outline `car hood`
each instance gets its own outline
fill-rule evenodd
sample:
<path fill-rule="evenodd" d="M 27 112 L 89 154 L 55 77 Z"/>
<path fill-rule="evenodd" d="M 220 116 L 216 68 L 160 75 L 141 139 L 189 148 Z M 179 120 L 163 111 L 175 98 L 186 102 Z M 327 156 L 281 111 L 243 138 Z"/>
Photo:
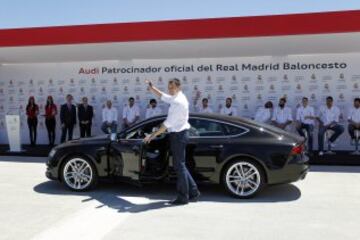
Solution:
<path fill-rule="evenodd" d="M 102 144 L 106 144 L 110 143 L 110 139 L 108 135 L 99 135 L 101 136 L 97 136 L 88 138 L 82 138 L 71 140 L 65 143 L 56 146 L 56 148 L 62 148 L 70 146 L 81 145 L 87 145 Z"/>

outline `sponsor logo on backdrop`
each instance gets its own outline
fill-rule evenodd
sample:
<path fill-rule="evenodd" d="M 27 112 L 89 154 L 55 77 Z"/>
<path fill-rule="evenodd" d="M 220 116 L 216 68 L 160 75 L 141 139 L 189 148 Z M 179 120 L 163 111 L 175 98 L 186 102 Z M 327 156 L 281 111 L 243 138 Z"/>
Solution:
<path fill-rule="evenodd" d="M 182 83 L 186 85 L 187 83 L 188 85 L 188 81 L 186 76 L 183 76 L 182 81 Z"/>
<path fill-rule="evenodd" d="M 206 84 L 213 84 L 211 77 L 212 76 L 208 76 L 207 79 Z"/>

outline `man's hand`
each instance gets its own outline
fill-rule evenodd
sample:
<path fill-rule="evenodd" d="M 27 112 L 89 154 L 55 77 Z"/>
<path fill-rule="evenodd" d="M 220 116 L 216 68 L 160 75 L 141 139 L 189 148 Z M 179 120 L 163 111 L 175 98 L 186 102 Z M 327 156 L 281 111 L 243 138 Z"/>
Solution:
<path fill-rule="evenodd" d="M 145 143 L 147 144 L 151 142 L 153 138 L 152 134 L 147 135 L 143 140 L 144 142 Z"/>
<path fill-rule="evenodd" d="M 149 85 L 149 87 L 152 87 L 152 82 L 149 80 L 145 80 L 145 83 Z"/>

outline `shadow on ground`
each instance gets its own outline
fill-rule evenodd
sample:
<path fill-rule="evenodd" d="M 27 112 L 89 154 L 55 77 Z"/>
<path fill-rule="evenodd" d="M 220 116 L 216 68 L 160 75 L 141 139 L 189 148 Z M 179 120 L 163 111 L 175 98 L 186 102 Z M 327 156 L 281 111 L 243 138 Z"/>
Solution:
<path fill-rule="evenodd" d="M 120 212 L 129 212 L 136 213 L 163 208 L 170 207 L 167 203 L 171 198 L 175 196 L 175 185 L 171 184 L 162 184 L 146 185 L 142 187 L 139 187 L 123 183 L 110 183 L 106 182 L 100 183 L 96 189 L 88 192 L 75 192 L 68 190 L 61 183 L 53 181 L 47 181 L 34 187 L 34 191 L 41 194 L 78 196 L 88 197 L 81 201 L 85 202 L 93 200 L 98 200 L 101 204 L 97 208 L 105 207 L 106 206 L 117 210 Z M 234 198 L 225 193 L 220 185 L 210 184 L 203 184 L 199 186 L 202 195 L 198 202 L 202 203 L 205 202 L 234 203 L 238 204 L 251 203 L 261 203 L 284 202 L 295 201 L 301 197 L 301 192 L 295 185 L 289 184 L 268 187 L 261 193 L 252 199 L 240 199 Z M 131 197 L 143 197 L 151 200 L 151 203 L 143 204 L 136 204 L 125 199 Z"/>

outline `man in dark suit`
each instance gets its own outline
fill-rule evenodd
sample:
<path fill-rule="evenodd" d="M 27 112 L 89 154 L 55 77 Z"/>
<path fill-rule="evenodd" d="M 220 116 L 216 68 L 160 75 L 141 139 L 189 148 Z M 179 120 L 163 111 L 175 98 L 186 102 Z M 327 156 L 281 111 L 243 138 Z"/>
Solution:
<path fill-rule="evenodd" d="M 72 103 L 73 97 L 69 93 L 66 97 L 66 103 L 61 106 L 60 113 L 60 118 L 62 130 L 61 141 L 61 143 L 65 142 L 66 138 L 67 133 L 68 135 L 68 140 L 72 140 L 73 130 L 74 126 L 76 123 L 76 108 Z"/>
<path fill-rule="evenodd" d="M 83 97 L 82 100 L 82 105 L 81 103 L 78 107 L 78 116 L 80 131 L 80 137 L 83 138 L 86 136 L 87 137 L 91 137 L 91 130 L 93 114 L 93 107 L 90 105 L 88 105 L 88 101 L 87 97 Z"/>

